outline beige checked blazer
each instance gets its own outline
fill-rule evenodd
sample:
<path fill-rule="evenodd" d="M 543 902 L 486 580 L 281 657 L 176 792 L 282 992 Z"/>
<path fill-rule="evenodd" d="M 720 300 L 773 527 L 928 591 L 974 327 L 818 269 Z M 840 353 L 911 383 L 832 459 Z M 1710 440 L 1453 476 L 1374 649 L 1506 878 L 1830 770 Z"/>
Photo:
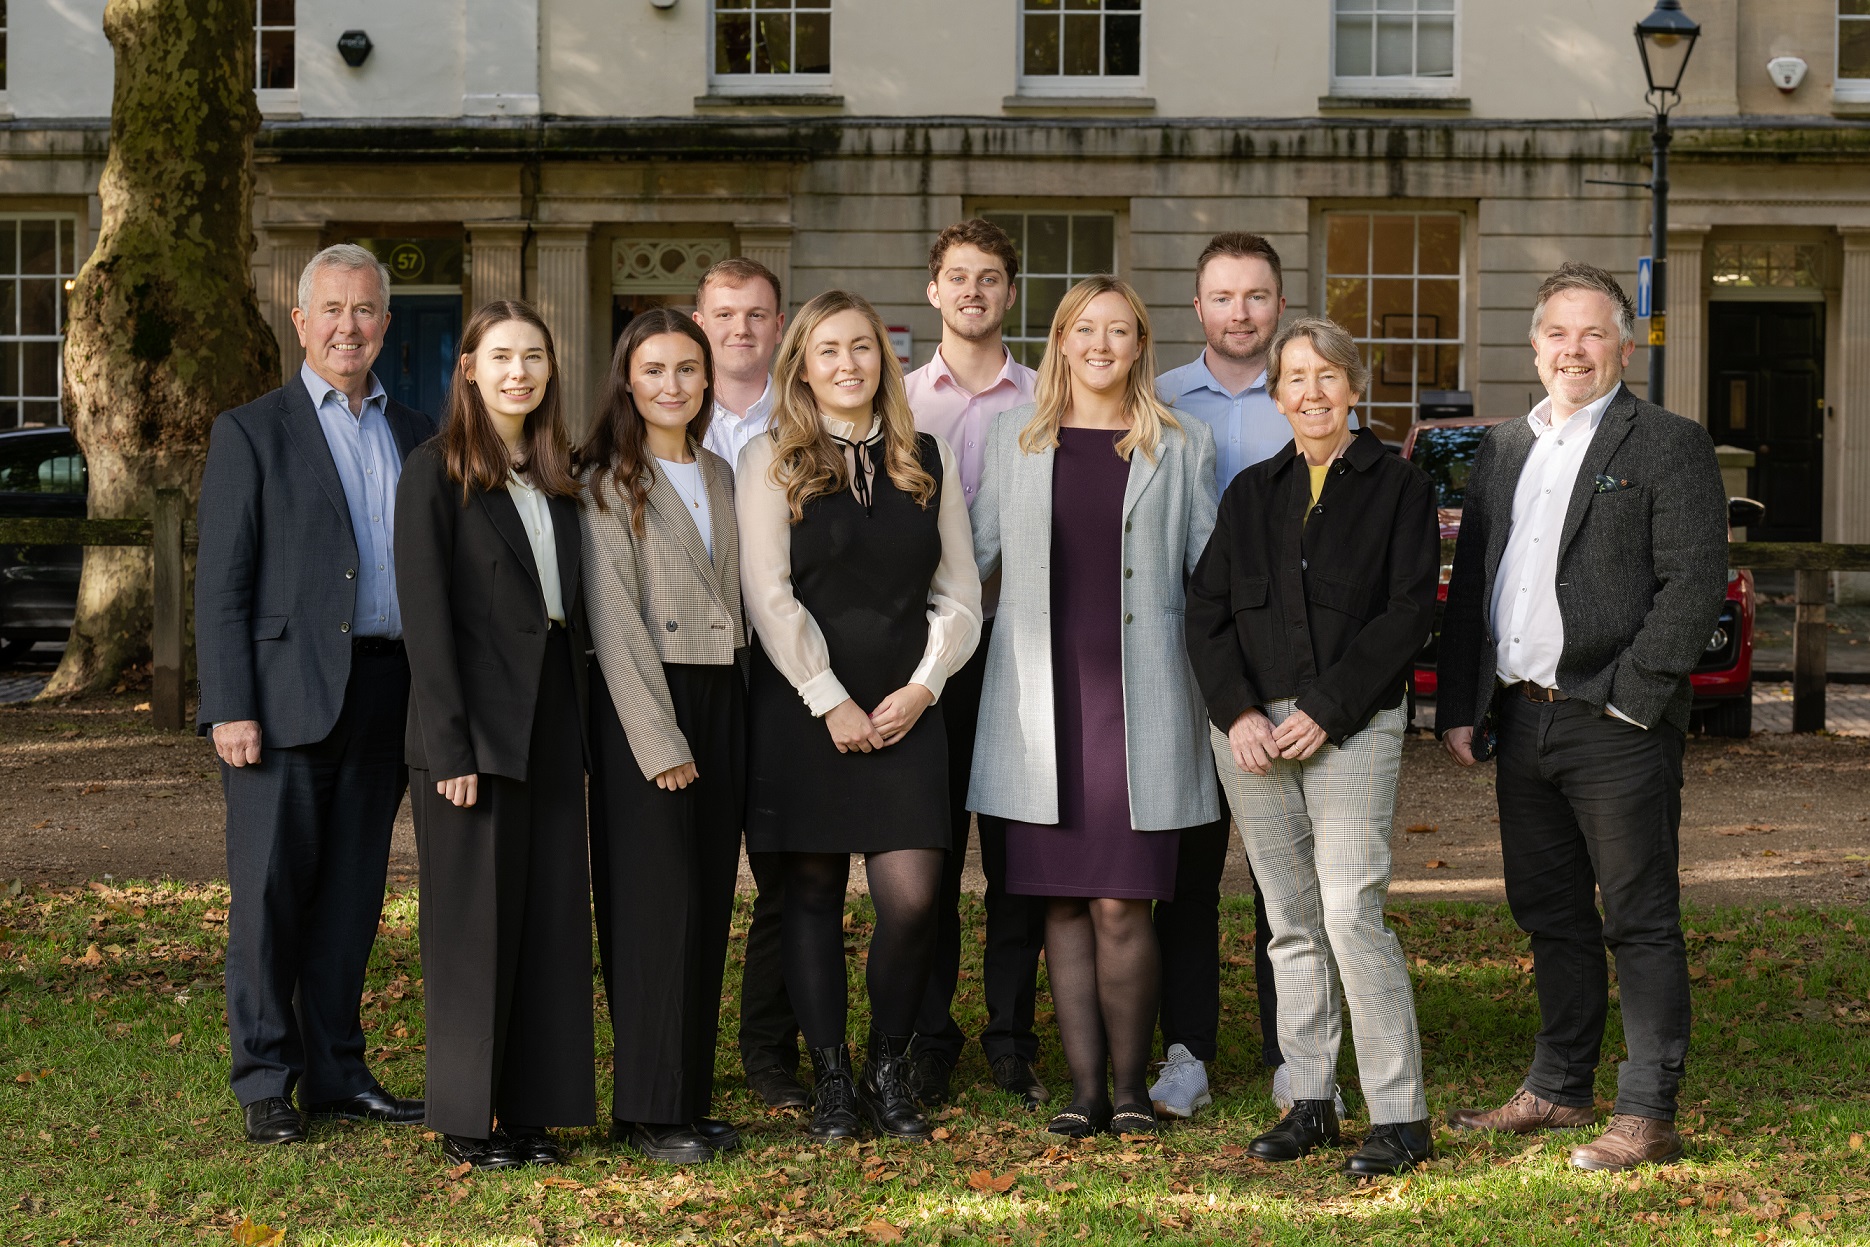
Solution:
<path fill-rule="evenodd" d="M 633 753 L 646 779 L 695 759 L 678 724 L 661 664 L 730 665 L 747 642 L 741 602 L 738 535 L 733 506 L 732 467 L 712 452 L 696 446 L 708 494 L 713 555 L 711 560 L 686 506 L 665 474 L 655 472 L 644 515 L 644 536 L 639 539 L 630 525 L 628 501 L 607 474 L 601 487 L 608 510 L 598 511 L 592 496 L 594 472 L 587 471 L 581 509 L 583 574 L 591 633 L 605 682 Z"/>

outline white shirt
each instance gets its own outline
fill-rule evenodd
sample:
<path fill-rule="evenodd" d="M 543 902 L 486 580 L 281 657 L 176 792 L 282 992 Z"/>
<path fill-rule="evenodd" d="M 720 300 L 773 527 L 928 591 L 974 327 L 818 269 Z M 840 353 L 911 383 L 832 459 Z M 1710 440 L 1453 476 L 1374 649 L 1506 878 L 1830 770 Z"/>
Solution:
<path fill-rule="evenodd" d="M 657 458 L 658 470 L 663 471 L 686 505 L 688 515 L 695 525 L 710 558 L 713 558 L 711 523 L 711 512 L 699 460 L 682 463 Z"/>
<path fill-rule="evenodd" d="M 741 451 L 750 440 L 769 429 L 774 402 L 774 392 L 769 378 L 760 398 L 743 415 L 734 413 L 717 401 L 702 445 L 721 456 L 729 465 L 737 465 Z"/>
<path fill-rule="evenodd" d="M 566 621 L 558 570 L 554 528 L 547 499 L 536 489 L 510 470 L 506 487 L 526 530 L 538 576 L 547 616 L 554 622 L 564 625 Z"/>

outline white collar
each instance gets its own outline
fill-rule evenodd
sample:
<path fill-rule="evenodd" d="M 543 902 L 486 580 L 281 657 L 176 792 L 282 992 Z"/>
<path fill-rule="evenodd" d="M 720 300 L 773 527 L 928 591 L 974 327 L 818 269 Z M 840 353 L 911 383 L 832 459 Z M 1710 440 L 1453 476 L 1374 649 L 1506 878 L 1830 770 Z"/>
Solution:
<path fill-rule="evenodd" d="M 1563 424 L 1563 428 L 1583 427 L 1593 432 L 1621 386 L 1575 412 Z M 1552 421 L 1552 400 L 1549 395 L 1535 406 L 1526 418 L 1536 439 L 1556 428 Z"/>

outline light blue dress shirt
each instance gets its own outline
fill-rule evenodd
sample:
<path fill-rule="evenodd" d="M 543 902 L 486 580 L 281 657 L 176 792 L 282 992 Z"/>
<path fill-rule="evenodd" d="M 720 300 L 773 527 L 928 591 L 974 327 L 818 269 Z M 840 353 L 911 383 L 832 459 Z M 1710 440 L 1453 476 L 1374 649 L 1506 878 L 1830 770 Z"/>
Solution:
<path fill-rule="evenodd" d="M 1222 494 L 1239 472 L 1280 452 L 1293 438 L 1290 424 L 1271 400 L 1264 371 L 1243 392 L 1232 394 L 1214 377 L 1205 361 L 1205 350 L 1190 363 L 1162 374 L 1156 381 L 1158 398 L 1178 412 L 1193 416 L 1209 424 L 1215 437 L 1217 456 L 1217 485 Z M 1354 410 L 1349 421 L 1353 430 L 1361 425 Z"/>
<path fill-rule="evenodd" d="M 335 463 L 347 503 L 359 560 L 351 636 L 398 638 L 403 633 L 396 591 L 393 552 L 394 508 L 402 458 L 386 417 L 387 393 L 373 373 L 360 416 L 353 416 L 344 395 L 303 363 L 300 377 L 313 401 L 324 436 Z"/>

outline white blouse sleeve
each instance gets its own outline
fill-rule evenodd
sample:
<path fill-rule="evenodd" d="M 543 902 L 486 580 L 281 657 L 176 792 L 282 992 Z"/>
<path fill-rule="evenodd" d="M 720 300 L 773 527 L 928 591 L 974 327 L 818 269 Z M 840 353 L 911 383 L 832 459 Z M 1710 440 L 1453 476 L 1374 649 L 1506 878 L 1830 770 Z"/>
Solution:
<path fill-rule="evenodd" d="M 850 697 L 831 668 L 828 649 L 818 624 L 794 595 L 790 563 L 790 514 L 784 491 L 769 479 L 774 447 L 771 437 L 755 436 L 741 451 L 736 472 L 736 512 L 740 546 L 743 604 L 763 649 L 779 672 L 792 684 L 814 716 L 822 716 Z"/>
<path fill-rule="evenodd" d="M 941 556 L 931 584 L 928 639 L 924 654 L 910 681 L 925 686 L 938 701 L 946 681 L 968 661 L 978 645 L 982 623 L 982 595 L 969 516 L 956 458 L 950 446 L 938 436 L 944 483 L 939 502 L 938 526 L 941 542 Z"/>

